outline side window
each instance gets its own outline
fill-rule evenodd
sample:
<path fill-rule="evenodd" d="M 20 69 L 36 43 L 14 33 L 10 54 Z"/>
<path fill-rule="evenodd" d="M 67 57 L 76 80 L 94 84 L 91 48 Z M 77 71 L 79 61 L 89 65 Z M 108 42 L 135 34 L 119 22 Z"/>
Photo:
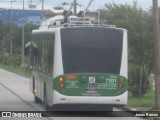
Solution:
<path fill-rule="evenodd" d="M 54 52 L 54 35 L 52 34 L 49 34 L 45 35 L 35 35 L 33 42 L 37 45 L 37 48 L 35 49 L 31 49 L 33 50 L 32 54 L 33 54 L 32 60 L 34 68 L 35 69 L 38 71 L 39 71 L 47 75 L 52 77 L 53 75 L 53 62 L 54 58 L 53 60 Z"/>
<path fill-rule="evenodd" d="M 36 64 L 38 53 L 38 49 L 36 44 L 32 41 L 31 42 L 32 46 L 31 44 L 31 51 L 30 49 L 31 55 L 31 62 L 30 60 L 31 65 L 35 67 L 34 65 Z"/>
<path fill-rule="evenodd" d="M 44 36 L 45 40 L 44 41 L 44 51 L 43 49 L 44 53 L 44 58 L 43 56 L 44 60 L 44 64 L 45 72 L 48 76 L 53 76 L 53 64 L 54 50 L 54 35 L 51 34 L 49 35 Z"/>
<path fill-rule="evenodd" d="M 41 46 L 40 42 L 41 40 L 41 36 L 34 35 L 32 38 L 34 38 L 32 40 L 31 55 L 30 59 L 30 63 L 34 70 L 39 70 L 37 71 L 41 70 L 40 60 L 41 54 Z"/>

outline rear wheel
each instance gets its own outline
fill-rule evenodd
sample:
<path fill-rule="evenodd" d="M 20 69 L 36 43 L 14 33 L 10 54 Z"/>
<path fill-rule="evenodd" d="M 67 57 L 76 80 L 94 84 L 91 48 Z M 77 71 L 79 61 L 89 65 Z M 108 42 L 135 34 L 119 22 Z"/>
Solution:
<path fill-rule="evenodd" d="M 32 85 L 33 83 L 33 88 L 34 100 L 35 103 L 40 103 L 41 101 L 42 100 L 38 98 L 35 94 L 35 80 L 33 76 L 33 81 Z"/>
<path fill-rule="evenodd" d="M 34 102 L 36 103 L 40 103 L 41 101 L 38 97 L 34 95 Z"/>

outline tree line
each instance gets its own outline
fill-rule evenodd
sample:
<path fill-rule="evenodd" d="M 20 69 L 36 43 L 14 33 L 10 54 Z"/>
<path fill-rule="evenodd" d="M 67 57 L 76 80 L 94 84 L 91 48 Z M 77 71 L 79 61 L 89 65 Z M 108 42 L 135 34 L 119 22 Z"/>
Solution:
<path fill-rule="evenodd" d="M 5 23 L 4 21 L 0 21 L 0 63 L 6 64 L 7 65 L 11 65 L 15 67 L 19 67 L 21 64 L 21 57 L 22 41 L 22 27 L 17 27 L 16 25 L 12 24 L 12 36 L 11 33 L 11 24 L 9 23 Z M 37 29 L 39 26 L 32 24 L 26 24 L 25 27 L 25 32 L 24 36 L 25 40 L 25 44 L 30 41 L 31 41 L 31 33 L 33 29 Z M 12 40 L 12 47 L 13 53 L 12 51 L 13 56 L 11 58 L 10 55 L 10 44 Z M 2 45 L 3 40 L 4 42 Z"/>

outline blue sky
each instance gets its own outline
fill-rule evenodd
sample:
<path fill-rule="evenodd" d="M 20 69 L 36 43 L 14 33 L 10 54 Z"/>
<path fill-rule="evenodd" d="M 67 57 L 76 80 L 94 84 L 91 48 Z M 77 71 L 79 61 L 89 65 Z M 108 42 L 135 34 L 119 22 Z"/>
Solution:
<path fill-rule="evenodd" d="M 104 6 L 105 3 L 113 3 L 113 2 L 117 4 L 126 4 L 126 3 L 130 5 L 133 5 L 133 1 L 135 0 L 95 0 L 94 1 L 90 7 L 91 10 L 95 10 L 99 8 Z M 51 9 L 56 6 L 60 6 L 63 2 L 67 2 L 70 3 L 74 0 L 44 0 L 44 8 L 47 9 Z M 152 0 L 136 0 L 138 2 L 138 6 L 144 8 L 142 9 L 147 9 L 151 7 L 152 5 Z M 0 0 L 0 7 L 3 8 L 11 8 L 11 2 L 8 2 L 12 0 Z M 16 1 L 18 2 L 13 2 L 12 7 L 13 9 L 16 8 L 22 9 L 22 2 L 19 2 L 23 0 L 13 0 L 11 1 Z M 84 9 L 84 7 L 86 7 L 90 0 L 77 0 L 79 4 L 83 5 L 82 6 L 82 7 L 78 9 Z M 37 5 L 37 9 L 41 9 L 41 2 L 38 1 L 40 0 L 31 0 L 33 1 L 32 4 Z M 25 9 L 28 9 L 28 1 L 30 0 L 25 0 Z M 158 0 L 159 2 L 159 7 L 160 5 L 160 0 Z M 68 6 L 64 7 L 67 9 Z"/>

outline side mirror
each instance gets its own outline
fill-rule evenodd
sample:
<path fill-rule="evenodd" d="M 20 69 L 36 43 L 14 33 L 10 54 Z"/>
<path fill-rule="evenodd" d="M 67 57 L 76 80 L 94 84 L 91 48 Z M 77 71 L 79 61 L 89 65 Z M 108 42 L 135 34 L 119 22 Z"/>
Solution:
<path fill-rule="evenodd" d="M 38 51 L 37 44 L 36 44 L 32 41 L 28 42 L 25 46 L 25 55 L 31 55 L 38 56 Z"/>

